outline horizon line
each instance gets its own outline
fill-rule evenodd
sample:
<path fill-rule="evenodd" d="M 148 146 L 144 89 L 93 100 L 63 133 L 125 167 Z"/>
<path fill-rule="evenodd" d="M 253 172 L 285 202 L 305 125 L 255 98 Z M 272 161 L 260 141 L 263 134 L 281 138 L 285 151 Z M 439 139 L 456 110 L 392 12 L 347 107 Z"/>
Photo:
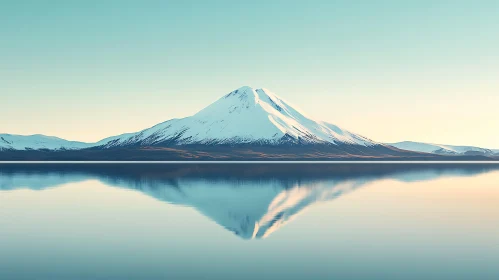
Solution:
<path fill-rule="evenodd" d="M 469 161 L 391 161 L 375 160 L 371 161 L 361 160 L 357 161 L 353 160 L 337 161 L 339 160 L 327 161 L 278 161 L 273 160 L 269 161 L 0 161 L 0 164 L 225 164 L 229 163 L 234 164 L 298 164 L 302 163 L 311 164 L 343 164 L 347 163 L 364 164 L 394 164 L 392 163 L 401 164 L 499 164 L 499 160 Z"/>

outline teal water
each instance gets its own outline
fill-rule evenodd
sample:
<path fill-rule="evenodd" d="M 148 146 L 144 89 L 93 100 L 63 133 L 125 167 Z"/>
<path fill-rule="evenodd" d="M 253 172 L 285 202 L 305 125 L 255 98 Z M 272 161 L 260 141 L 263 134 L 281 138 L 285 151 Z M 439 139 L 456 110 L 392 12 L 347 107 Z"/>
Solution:
<path fill-rule="evenodd" d="M 491 164 L 388 165 L 372 164 L 296 164 L 278 165 L 253 164 L 185 165 L 178 164 L 106 165 L 73 165 L 69 164 L 27 165 L 0 164 L 0 279 L 499 279 L 499 165 Z"/>

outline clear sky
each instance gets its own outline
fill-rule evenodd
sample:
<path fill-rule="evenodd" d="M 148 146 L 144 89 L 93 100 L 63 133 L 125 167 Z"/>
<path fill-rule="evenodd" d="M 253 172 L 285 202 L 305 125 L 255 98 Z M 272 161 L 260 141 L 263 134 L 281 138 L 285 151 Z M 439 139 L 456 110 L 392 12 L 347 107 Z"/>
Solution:
<path fill-rule="evenodd" d="M 112 135 L 140 130 L 171 118 L 191 115 L 223 95 L 243 85 L 267 88 L 319 119 L 331 122 L 375 140 L 387 142 L 407 140 L 499 148 L 499 1 L 422 0 L 406 1 L 331 1 L 256 1 L 124 1 L 56 1 L 0 1 L 0 133 L 54 135 L 72 140 L 93 141 Z"/>

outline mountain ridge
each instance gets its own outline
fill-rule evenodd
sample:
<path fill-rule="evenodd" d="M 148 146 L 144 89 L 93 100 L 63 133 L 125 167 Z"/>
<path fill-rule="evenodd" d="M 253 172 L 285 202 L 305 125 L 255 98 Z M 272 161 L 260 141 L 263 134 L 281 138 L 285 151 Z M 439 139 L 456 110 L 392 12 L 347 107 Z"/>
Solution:
<path fill-rule="evenodd" d="M 316 120 L 298 109 L 268 89 L 243 86 L 223 96 L 193 115 L 188 117 L 171 119 L 140 131 L 112 136 L 93 143 L 66 140 L 61 138 L 39 134 L 27 136 L 0 134 L 0 151 L 62 151 L 111 150 L 134 149 L 143 153 L 145 149 L 171 148 L 191 153 L 194 158 L 201 157 L 190 152 L 214 153 L 223 158 L 231 157 L 230 151 L 239 149 L 237 158 L 244 158 L 247 149 L 252 150 L 249 157 L 253 158 L 255 154 L 262 153 L 261 158 L 267 158 L 272 154 L 279 153 L 277 158 L 312 158 L 316 154 L 318 158 L 337 157 L 411 157 L 429 154 L 441 156 L 475 155 L 498 156 L 497 151 L 469 146 L 438 145 L 406 141 L 388 144 L 377 142 L 327 122 Z M 301 153 L 298 157 L 289 155 Z M 74 158 L 74 154 L 69 153 L 70 158 Z"/>
<path fill-rule="evenodd" d="M 163 144 L 176 145 L 199 144 L 213 145 L 220 144 L 250 144 L 269 145 L 292 144 L 328 144 L 332 145 L 345 144 L 368 146 L 384 145 L 350 132 L 330 123 L 316 120 L 295 108 L 288 102 L 267 89 L 256 89 L 244 86 L 225 95 L 193 115 L 188 117 L 171 119 L 140 131 L 108 137 L 94 143 L 87 143 L 75 141 L 69 141 L 55 137 L 39 135 L 37 137 L 0 134 L 1 148 L 14 150 L 23 149 L 78 149 L 96 147 L 106 148 L 132 146 L 153 146 Z"/>
<path fill-rule="evenodd" d="M 190 117 L 169 120 L 138 132 L 125 135 L 105 144 L 105 148 L 114 147 L 121 147 L 134 144 L 147 145 L 159 145 L 163 143 L 180 145 L 191 144 L 251 144 L 268 145 L 291 144 L 333 144 L 344 143 L 367 146 L 382 145 L 367 138 L 357 135 L 331 124 L 314 120 L 291 106 L 280 97 L 266 89 L 254 89 L 248 86 L 244 86 L 227 94 Z"/>
<path fill-rule="evenodd" d="M 401 141 L 403 142 L 389 143 L 385 144 L 390 145 L 400 149 L 411 151 L 429 153 L 443 155 L 491 155 L 495 155 L 499 153 L 499 150 L 489 149 L 473 146 L 446 145 L 442 144 L 436 144 L 420 142 L 410 141 Z"/>

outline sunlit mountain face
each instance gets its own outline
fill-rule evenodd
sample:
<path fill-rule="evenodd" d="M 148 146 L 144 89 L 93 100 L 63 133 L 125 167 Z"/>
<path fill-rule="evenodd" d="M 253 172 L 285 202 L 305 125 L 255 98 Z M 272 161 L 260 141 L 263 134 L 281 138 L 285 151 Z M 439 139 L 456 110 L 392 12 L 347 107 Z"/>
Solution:
<path fill-rule="evenodd" d="M 389 144 L 378 142 L 340 127 L 334 124 L 316 119 L 298 109 L 268 89 L 244 86 L 224 95 L 195 114 L 190 116 L 168 120 L 137 132 L 111 136 L 94 143 L 70 141 L 56 137 L 43 135 L 22 135 L 0 134 L 0 160 L 15 161 L 93 160 L 100 161 L 120 161 L 141 160 L 150 161 L 227 160 L 335 160 L 356 159 L 371 160 L 375 159 L 404 160 L 492 160 L 499 156 L 497 151 L 478 147 L 431 144 L 407 141 Z"/>
<path fill-rule="evenodd" d="M 168 203 L 191 207 L 223 227 L 244 239 L 252 239 L 265 238 L 292 220 L 305 210 L 315 204 L 335 199 L 378 180 L 389 179 L 404 181 L 414 181 L 429 180 L 446 176 L 468 176 L 497 169 L 497 165 L 419 165 L 415 164 L 397 165 L 386 164 L 382 165 L 336 165 L 326 164 L 314 165 L 292 164 L 238 164 L 234 165 L 220 164 L 185 164 L 181 165 L 165 164 L 89 165 L 85 164 L 67 165 L 51 164 L 47 165 L 0 165 L 0 187 L 2 191 L 21 189 L 43 190 L 60 186 L 69 183 L 96 179 L 109 186 L 134 190 Z"/>
<path fill-rule="evenodd" d="M 260 89 L 243 86 L 224 95 L 192 116 L 168 120 L 137 132 L 111 136 L 94 143 L 70 141 L 56 137 L 43 135 L 22 135 L 0 134 L 0 160 L 130 160 L 300 160 L 304 159 L 315 160 L 348 159 L 356 158 L 369 159 L 409 159 L 413 160 L 430 159 L 439 160 L 443 155 L 402 149 L 372 140 L 331 123 L 315 119 L 306 113 L 301 111 L 268 89 Z"/>
<path fill-rule="evenodd" d="M 249 144 L 274 146 L 283 144 L 308 145 L 314 144 L 345 145 L 390 149 L 381 144 L 332 124 L 314 119 L 292 106 L 274 93 L 267 89 L 257 89 L 244 86 L 223 96 L 194 115 L 178 119 L 172 119 L 135 133 L 129 133 L 109 137 L 95 143 L 85 143 L 69 141 L 55 137 L 40 135 L 23 136 L 19 135 L 0 134 L 0 150 L 36 150 L 40 149 L 53 150 L 71 150 L 98 147 L 103 149 L 117 147 L 188 145 L 192 144 L 209 145 L 234 145 Z"/>

